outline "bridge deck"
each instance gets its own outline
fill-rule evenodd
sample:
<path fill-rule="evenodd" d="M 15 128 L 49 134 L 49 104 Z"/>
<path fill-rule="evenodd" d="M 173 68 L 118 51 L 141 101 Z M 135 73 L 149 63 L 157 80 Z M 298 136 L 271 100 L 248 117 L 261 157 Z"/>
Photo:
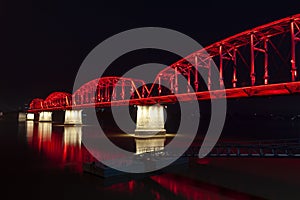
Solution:
<path fill-rule="evenodd" d="M 115 106 L 140 105 L 152 105 L 158 103 L 163 104 L 174 103 L 178 101 L 184 102 L 197 100 L 201 101 L 205 100 L 225 98 L 241 98 L 252 97 L 265 96 L 282 95 L 286 95 L 300 93 L 300 81 L 296 82 L 293 82 L 274 84 L 247 87 L 233 88 L 222 90 L 204 91 L 193 93 L 188 93 L 159 96 L 144 98 L 133 99 L 112 101 L 113 102 L 100 102 L 88 104 L 77 105 L 69 106 L 53 107 L 49 108 L 37 109 L 28 110 L 28 112 L 53 111 L 58 110 L 77 109 L 99 107 L 97 108 Z"/>

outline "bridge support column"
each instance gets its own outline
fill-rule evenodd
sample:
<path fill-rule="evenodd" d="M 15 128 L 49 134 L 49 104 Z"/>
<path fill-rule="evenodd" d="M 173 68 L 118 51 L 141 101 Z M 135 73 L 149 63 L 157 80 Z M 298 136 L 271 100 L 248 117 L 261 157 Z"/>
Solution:
<path fill-rule="evenodd" d="M 154 105 L 150 106 L 136 106 L 138 107 L 137 112 L 137 119 L 135 133 L 136 136 L 143 136 L 159 134 L 164 134 L 167 132 L 164 128 L 164 107 L 160 105 Z"/>
<path fill-rule="evenodd" d="M 64 124 L 73 125 L 78 125 L 82 124 L 82 110 L 66 110 L 65 113 L 65 117 Z"/>
<path fill-rule="evenodd" d="M 34 119 L 34 113 L 27 113 L 26 116 L 26 120 L 29 121 L 33 121 Z"/>
<path fill-rule="evenodd" d="M 42 122 L 52 122 L 52 112 L 46 111 L 42 111 L 44 112 L 40 112 L 39 115 L 39 121 Z"/>

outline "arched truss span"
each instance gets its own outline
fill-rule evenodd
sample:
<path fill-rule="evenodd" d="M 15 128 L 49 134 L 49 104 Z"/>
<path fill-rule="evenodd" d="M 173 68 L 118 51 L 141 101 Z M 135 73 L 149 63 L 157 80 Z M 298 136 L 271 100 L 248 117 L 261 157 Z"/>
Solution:
<path fill-rule="evenodd" d="M 300 57 L 296 52 L 300 52 L 296 45 L 300 38 L 300 14 L 292 16 L 275 21 L 237 34 L 220 41 L 212 44 L 182 59 L 161 71 L 157 76 L 154 83 L 158 84 L 162 82 L 170 86 L 172 92 L 177 93 L 180 86 L 177 85 L 178 74 L 181 73 L 188 81 L 188 86 L 184 86 L 183 93 L 191 92 L 190 86 L 196 91 L 200 91 L 204 88 L 199 84 L 201 81 L 197 70 L 204 70 L 207 76 L 202 78 L 208 82 L 207 89 L 216 89 L 223 88 L 225 83 L 226 88 L 275 83 L 294 81 L 299 80 L 298 76 L 297 61 Z M 211 80 L 211 62 L 213 60 L 219 70 L 218 74 L 219 80 L 214 86 Z M 150 90 L 150 97 L 153 93 L 153 85 Z"/>
<path fill-rule="evenodd" d="M 102 77 L 88 82 L 83 85 L 77 90 L 73 93 L 73 105 L 84 104 L 94 103 L 101 102 L 107 102 L 127 99 L 134 98 L 142 98 L 148 95 L 149 92 L 143 80 L 129 78 L 121 77 L 112 76 L 108 77 Z"/>
<path fill-rule="evenodd" d="M 239 89 L 229 89 L 225 91 L 232 96 L 229 98 L 247 97 L 255 95 L 265 95 L 299 93 L 299 86 L 300 82 L 288 83 L 300 80 L 298 74 L 300 71 L 297 67 L 300 56 L 300 48 L 297 44 L 300 40 L 300 14 L 282 19 L 245 31 L 222 40 L 197 51 L 173 64 L 159 72 L 149 90 L 143 80 L 113 76 L 94 79 L 83 85 L 71 95 L 63 92 L 55 92 L 49 95 L 44 101 L 41 99 L 34 99 L 30 104 L 30 109 L 51 109 L 55 108 L 63 109 L 67 106 L 91 106 L 90 104 L 96 103 L 100 106 L 107 106 L 112 101 L 119 101 L 121 106 L 126 100 L 133 99 L 135 104 L 141 103 L 150 104 L 160 102 L 166 102 L 171 103 L 177 100 L 171 95 L 174 93 L 184 93 L 180 95 L 189 101 L 189 92 L 197 92 L 197 99 L 204 99 L 209 98 L 210 94 L 206 92 L 200 95 L 201 91 L 210 90 L 218 90 L 221 88 L 230 88 L 243 87 Z M 182 74 L 187 81 L 183 85 L 179 80 L 178 74 Z M 211 70 L 214 63 L 219 71 Z M 197 73 L 201 70 L 202 77 Z M 208 85 L 203 85 L 205 80 Z M 214 80 L 210 77 L 218 77 Z M 254 87 L 245 87 L 246 86 L 256 86 Z"/>
<path fill-rule="evenodd" d="M 29 106 L 30 110 L 38 109 L 42 109 L 43 107 L 43 102 L 44 100 L 40 98 L 36 98 L 31 101 Z"/>
<path fill-rule="evenodd" d="M 72 95 L 68 93 L 64 92 L 53 92 L 44 100 L 43 105 L 44 103 L 44 108 L 62 107 L 67 106 L 71 106 L 72 100 Z"/>

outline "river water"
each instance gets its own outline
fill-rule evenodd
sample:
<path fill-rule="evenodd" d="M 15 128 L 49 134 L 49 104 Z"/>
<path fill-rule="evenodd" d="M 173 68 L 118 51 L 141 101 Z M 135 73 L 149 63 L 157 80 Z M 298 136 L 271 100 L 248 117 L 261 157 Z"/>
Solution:
<path fill-rule="evenodd" d="M 88 137 L 94 126 L 65 126 L 61 124 L 29 121 L 25 122 L 18 122 L 14 120 L 1 120 L 0 125 L 1 141 L 0 150 L 2 158 L 1 167 L 2 180 L 4 184 L 3 192 L 11 199 L 21 196 L 24 198 L 37 199 L 143 199 L 258 199 L 272 197 L 281 197 L 278 189 L 282 183 L 281 191 L 290 193 L 283 196 L 292 195 L 294 198 L 297 193 L 295 188 L 299 187 L 300 173 L 295 174 L 283 172 L 279 177 L 268 174 L 269 170 L 265 170 L 273 165 L 286 166 L 295 170 L 300 166 L 299 160 L 280 162 L 272 159 L 267 162 L 257 159 L 252 160 L 224 159 L 215 160 L 211 159 L 194 159 L 187 166 L 162 173 L 132 177 L 126 176 L 115 178 L 103 178 L 83 172 L 82 167 L 83 162 L 90 162 L 94 159 L 82 143 L 82 137 Z M 125 149 L 133 151 L 144 150 L 137 146 L 137 141 L 132 137 L 119 133 L 111 133 L 109 137 L 115 143 Z M 168 143 L 174 135 L 168 133 L 165 138 L 160 138 L 155 144 Z M 260 191 L 261 184 L 267 187 Z M 240 170 L 244 168 L 248 175 Z M 257 168 L 257 163 L 264 163 Z M 292 181 L 290 177 L 295 177 Z"/>

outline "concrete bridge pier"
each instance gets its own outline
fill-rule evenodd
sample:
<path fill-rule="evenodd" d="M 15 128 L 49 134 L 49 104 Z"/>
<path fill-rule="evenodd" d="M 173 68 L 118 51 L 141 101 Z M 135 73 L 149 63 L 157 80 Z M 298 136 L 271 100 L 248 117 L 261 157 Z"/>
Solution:
<path fill-rule="evenodd" d="M 52 112 L 47 111 L 43 111 L 39 113 L 39 122 L 52 122 Z"/>
<path fill-rule="evenodd" d="M 66 110 L 65 113 L 65 117 L 64 124 L 69 125 L 81 125 L 82 123 L 82 110 Z"/>
<path fill-rule="evenodd" d="M 33 113 L 27 113 L 26 116 L 26 120 L 29 121 L 33 121 L 35 117 L 35 114 Z"/>
<path fill-rule="evenodd" d="M 146 105 L 140 106 L 139 104 L 137 107 L 137 117 L 135 133 L 136 136 L 141 136 L 160 135 L 164 135 L 166 132 L 164 125 L 165 121 L 164 120 L 164 107 L 161 105 L 156 104 L 158 105 L 150 105 L 152 106 Z"/>

